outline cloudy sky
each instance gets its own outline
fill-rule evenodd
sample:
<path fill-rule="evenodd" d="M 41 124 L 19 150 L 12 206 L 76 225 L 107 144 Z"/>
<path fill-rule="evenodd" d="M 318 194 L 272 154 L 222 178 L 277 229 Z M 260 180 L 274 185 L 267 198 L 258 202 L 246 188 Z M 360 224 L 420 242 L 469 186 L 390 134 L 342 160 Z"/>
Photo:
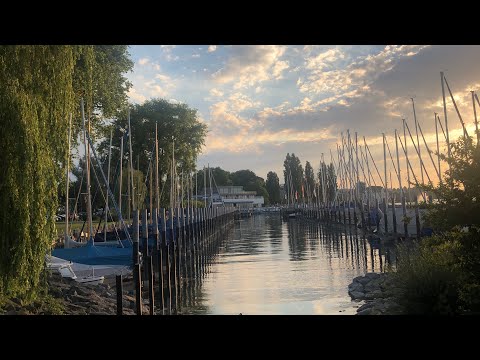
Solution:
<path fill-rule="evenodd" d="M 140 103 L 152 97 L 159 97 L 185 103 L 198 110 L 200 119 L 208 125 L 209 132 L 198 165 L 219 166 L 230 171 L 249 169 L 265 179 L 268 171 L 276 171 L 283 184 L 283 162 L 287 152 L 295 153 L 304 165 L 307 159 L 317 170 L 322 152 L 329 161 L 331 149 L 336 154 L 336 143 L 340 143 L 340 134 L 349 130 L 352 135 L 357 132 L 362 144 L 364 135 L 383 177 L 383 156 L 382 133 L 386 134 L 393 157 L 395 153 L 394 128 L 402 132 L 402 118 L 406 119 L 416 141 L 411 98 L 415 101 L 416 114 L 429 146 L 432 150 L 436 150 L 434 111 L 444 120 L 440 75 L 440 71 L 444 71 L 462 117 L 472 135 L 474 127 L 472 102 L 470 90 L 480 90 L 480 46 L 425 46 L 421 45 L 377 46 L 326 46 L 274 45 L 270 46 L 210 45 L 158 45 L 150 46 L 137 45 L 129 47 L 135 70 L 127 75 L 133 86 L 129 94 L 131 102 Z M 450 137 L 457 138 L 461 133 L 461 125 L 446 89 Z M 435 170 L 422 144 L 422 156 L 432 181 L 436 182 Z M 414 168 L 419 171 L 418 159 L 410 140 L 408 151 Z M 388 171 L 395 177 L 394 169 L 388 159 Z M 441 147 L 445 144 L 440 135 Z M 406 176 L 403 166 L 402 178 Z"/>

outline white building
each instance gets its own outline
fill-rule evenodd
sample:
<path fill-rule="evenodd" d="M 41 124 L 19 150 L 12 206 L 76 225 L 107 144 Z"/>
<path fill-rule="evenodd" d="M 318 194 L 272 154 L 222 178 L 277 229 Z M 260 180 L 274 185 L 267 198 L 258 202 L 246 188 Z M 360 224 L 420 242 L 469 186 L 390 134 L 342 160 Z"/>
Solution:
<path fill-rule="evenodd" d="M 211 197 L 212 197 L 214 205 L 219 205 L 224 204 L 225 206 L 229 206 L 241 208 L 253 208 L 262 207 L 264 203 L 264 196 L 256 196 L 256 191 L 247 191 L 243 190 L 243 186 L 219 186 L 213 189 L 207 188 L 206 191 L 207 199 L 206 197 L 207 203 L 211 202 Z M 198 198 L 203 200 L 205 195 L 199 195 Z"/>

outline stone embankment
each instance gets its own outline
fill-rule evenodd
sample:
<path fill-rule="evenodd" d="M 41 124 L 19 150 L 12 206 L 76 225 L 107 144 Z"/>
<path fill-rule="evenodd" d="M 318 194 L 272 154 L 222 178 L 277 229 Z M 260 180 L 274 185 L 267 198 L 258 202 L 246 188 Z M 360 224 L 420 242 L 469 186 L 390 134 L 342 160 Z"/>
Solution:
<path fill-rule="evenodd" d="M 354 278 L 352 283 L 348 286 L 348 292 L 352 299 L 358 301 L 365 301 L 365 303 L 357 309 L 357 315 L 398 315 L 403 313 L 401 307 L 396 301 L 395 295 L 401 290 L 396 286 L 390 273 L 368 273 L 364 276 L 361 276 Z"/>

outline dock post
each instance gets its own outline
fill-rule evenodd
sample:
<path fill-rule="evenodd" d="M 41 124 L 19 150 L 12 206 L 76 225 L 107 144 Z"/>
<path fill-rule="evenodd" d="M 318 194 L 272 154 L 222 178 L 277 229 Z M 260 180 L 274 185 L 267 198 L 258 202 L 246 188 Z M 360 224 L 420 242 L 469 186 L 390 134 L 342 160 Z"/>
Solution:
<path fill-rule="evenodd" d="M 117 302 L 117 315 L 123 315 L 123 282 L 122 275 L 116 275 L 116 282 Z"/>

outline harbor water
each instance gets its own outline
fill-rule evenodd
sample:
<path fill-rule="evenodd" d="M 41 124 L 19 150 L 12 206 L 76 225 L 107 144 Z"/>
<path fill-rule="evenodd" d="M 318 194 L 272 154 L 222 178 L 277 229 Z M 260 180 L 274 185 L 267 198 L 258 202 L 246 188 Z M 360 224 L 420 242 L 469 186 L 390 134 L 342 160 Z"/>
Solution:
<path fill-rule="evenodd" d="M 384 272 L 395 256 L 391 248 L 383 248 L 373 240 L 366 239 L 352 227 L 341 225 L 325 225 L 297 219 L 283 220 L 278 213 L 256 215 L 235 221 L 235 225 L 221 240 L 214 254 L 210 257 L 202 274 L 188 282 L 182 292 L 181 308 L 180 312 L 184 314 L 279 314 L 313 315 L 318 314 L 355 314 L 357 307 L 361 304 L 350 300 L 348 293 L 348 287 L 353 278 L 369 272 Z"/>

